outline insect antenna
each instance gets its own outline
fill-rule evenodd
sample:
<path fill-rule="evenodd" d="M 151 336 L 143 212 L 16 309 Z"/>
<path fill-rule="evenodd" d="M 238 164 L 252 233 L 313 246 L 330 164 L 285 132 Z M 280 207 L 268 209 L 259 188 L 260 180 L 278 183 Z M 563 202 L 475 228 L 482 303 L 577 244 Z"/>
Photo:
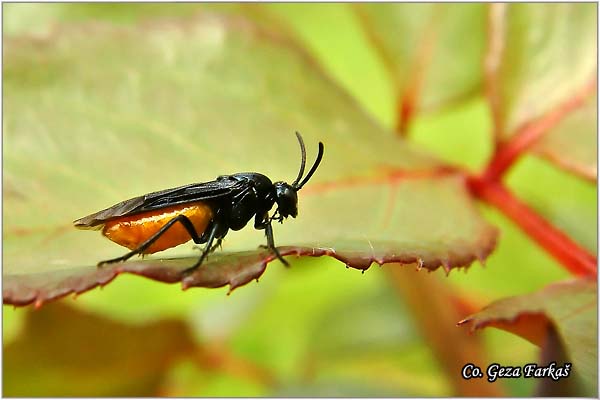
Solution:
<path fill-rule="evenodd" d="M 296 187 L 296 186 L 302 177 L 304 173 L 306 161 L 306 152 L 304 143 L 302 138 L 300 134 L 296 130 L 296 135 L 298 139 L 301 149 L 301 164 L 298 176 L 297 177 L 291 185 L 292 187 Z"/>
<path fill-rule="evenodd" d="M 319 151 L 316 159 L 315 162 L 308 173 L 303 180 L 299 185 L 293 185 L 297 191 L 301 189 L 308 181 L 312 176 L 318 167 L 322 159 L 324 151 L 324 146 L 322 142 L 319 142 Z"/>

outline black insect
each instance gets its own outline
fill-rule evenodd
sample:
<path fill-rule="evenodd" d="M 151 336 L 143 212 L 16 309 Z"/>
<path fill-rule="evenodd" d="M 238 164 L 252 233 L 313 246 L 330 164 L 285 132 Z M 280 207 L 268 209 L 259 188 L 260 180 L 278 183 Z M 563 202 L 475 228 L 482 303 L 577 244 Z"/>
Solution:
<path fill-rule="evenodd" d="M 106 209 L 74 221 L 75 227 L 82 229 L 102 229 L 103 235 L 118 244 L 129 248 L 131 251 L 120 257 L 100 262 L 97 266 L 124 261 L 137 254 L 150 254 L 182 244 L 192 239 L 196 244 L 206 244 L 197 262 L 185 271 L 191 272 L 201 265 L 207 255 L 217 248 L 230 229 L 236 231 L 242 229 L 253 217 L 255 229 L 264 230 L 267 238 L 267 246 L 283 264 L 288 265 L 275 246 L 272 225 L 273 220 L 281 222 L 289 216 L 296 217 L 298 213 L 297 202 L 297 193 L 310 179 L 318 167 L 323 157 L 324 147 L 320 141 L 317 157 L 311 169 L 303 178 L 306 161 L 306 151 L 302 137 L 296 133 L 301 149 L 301 166 L 297 177 L 292 184 L 280 181 L 274 183 L 267 177 L 259 173 L 251 172 L 220 176 L 214 181 L 193 184 L 151 193 L 124 201 Z M 268 213 L 276 203 L 277 209 L 271 217 Z"/>

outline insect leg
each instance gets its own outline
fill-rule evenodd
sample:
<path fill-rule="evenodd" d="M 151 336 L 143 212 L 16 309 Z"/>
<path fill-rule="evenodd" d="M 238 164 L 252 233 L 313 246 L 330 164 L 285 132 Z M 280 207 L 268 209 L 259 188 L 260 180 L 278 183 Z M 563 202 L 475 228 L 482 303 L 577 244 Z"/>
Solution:
<path fill-rule="evenodd" d="M 99 262 L 97 267 L 99 267 L 105 264 L 115 263 L 125 261 L 135 255 L 141 253 L 149 247 L 172 226 L 177 222 L 181 223 L 188 232 L 195 243 L 201 243 L 201 239 L 190 220 L 184 215 L 179 215 L 168 222 L 158 231 L 135 249 L 120 257 Z"/>
<path fill-rule="evenodd" d="M 221 237 L 217 239 L 217 241 L 212 247 L 209 251 L 209 253 L 211 253 L 215 251 L 218 247 L 221 247 L 222 249 L 222 244 L 223 238 Z"/>
<path fill-rule="evenodd" d="M 271 221 L 267 222 L 265 227 L 265 231 L 267 238 L 267 246 L 286 267 L 289 267 L 289 263 L 284 259 L 275 246 L 273 232 L 271 222 L 269 222 Z"/>
<path fill-rule="evenodd" d="M 182 274 L 188 274 L 192 272 L 201 265 L 204 260 L 209 253 L 214 250 L 212 244 L 215 238 L 217 232 L 219 228 L 219 224 L 215 223 L 212 228 L 210 232 L 204 249 L 200 257 L 196 263 L 191 267 L 184 270 Z M 220 242 L 220 239 L 217 240 Z"/>
<path fill-rule="evenodd" d="M 216 242 L 209 251 L 209 254 L 213 253 L 216 249 L 220 247 L 222 250 L 222 244 L 223 238 L 221 237 L 222 238 L 217 238 L 217 240 Z M 194 246 L 194 249 L 203 249 L 199 246 Z"/>

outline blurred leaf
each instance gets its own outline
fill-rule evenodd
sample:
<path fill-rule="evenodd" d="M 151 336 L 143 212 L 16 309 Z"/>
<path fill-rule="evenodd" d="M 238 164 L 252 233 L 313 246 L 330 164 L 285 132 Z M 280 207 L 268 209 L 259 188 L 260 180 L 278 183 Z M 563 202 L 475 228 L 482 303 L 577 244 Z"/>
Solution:
<path fill-rule="evenodd" d="M 74 396 L 79 397 L 156 396 L 171 363 L 181 357 L 193 355 L 197 348 L 186 325 L 181 320 L 164 320 L 136 326 L 119 323 L 77 310 L 58 303 L 40 310 L 28 312 L 23 332 L 18 339 L 4 347 L 3 360 L 3 395 L 13 397 L 51 397 Z"/>
<path fill-rule="evenodd" d="M 327 379 L 312 383 L 292 384 L 283 386 L 268 394 L 272 397 L 283 398 L 369 398 L 379 397 L 381 398 L 390 397 L 406 397 L 411 395 L 408 393 L 400 393 L 396 390 L 384 387 L 380 385 L 371 385 L 366 382 L 360 382 L 355 379 L 351 380 L 347 379 Z"/>
<path fill-rule="evenodd" d="M 350 302 L 344 302 L 331 307 L 323 313 L 313 332 L 311 343 L 311 349 L 317 357 L 343 358 L 347 355 L 351 357 L 361 353 L 386 352 L 392 349 L 396 350 L 414 341 L 416 334 L 400 301 L 388 292 L 380 292 L 375 295 L 360 298 Z"/>
<path fill-rule="evenodd" d="M 279 18 L 304 47 L 313 54 L 328 75 L 350 93 L 362 107 L 386 127 L 393 127 L 395 122 L 395 111 L 396 88 L 390 85 L 390 78 L 380 58 L 364 33 L 359 20 L 351 5 L 347 3 L 260 3 L 268 14 Z"/>
<path fill-rule="evenodd" d="M 438 361 L 452 387 L 452 395 L 461 396 L 501 396 L 505 389 L 497 383 L 491 383 L 486 380 L 478 379 L 464 380 L 459 372 L 468 363 L 483 365 L 487 364 L 485 349 L 480 340 L 456 329 L 455 324 L 464 314 L 465 310 L 474 307 L 466 301 L 461 301 L 449 286 L 442 283 L 436 275 L 417 274 L 409 269 L 387 268 L 393 285 L 412 312 L 413 319 L 427 342 L 434 356 Z M 425 301 L 422 294 L 427 294 Z"/>
<path fill-rule="evenodd" d="M 144 4 L 116 3 L 111 4 L 101 3 L 12 3 L 6 5 L 3 10 L 6 19 L 5 34 L 12 35 L 26 34 L 39 35 L 45 35 L 49 33 L 61 24 L 93 20 L 98 21 L 109 21 L 114 23 L 125 24 L 135 23 L 148 17 L 183 16 L 192 14 L 202 8 L 197 4 L 179 4 L 175 6 L 164 3 L 148 3 Z"/>
<path fill-rule="evenodd" d="M 107 205 L 141 193 L 190 182 L 210 180 L 221 174 L 255 169 L 275 178 L 295 176 L 299 157 L 292 131 L 302 131 L 312 155 L 319 139 L 327 146 L 322 167 L 301 195 L 299 219 L 276 229 L 277 244 L 303 245 L 300 254 L 333 255 L 354 267 L 366 268 L 373 262 L 420 262 L 427 268 L 468 266 L 475 258 L 485 258 L 495 244 L 496 231 L 480 218 L 459 176 L 381 129 L 315 67 L 315 63 L 282 36 L 257 28 L 244 19 L 205 14 L 185 21 L 160 21 L 134 28 L 117 28 L 98 24 L 67 28 L 43 39 L 16 38 L 5 42 L 4 201 L 4 273 L 13 283 L 6 301 L 17 304 L 35 301 L 39 289 L 45 295 L 58 287 L 61 295 L 110 281 L 117 271 L 133 270 L 171 283 L 180 279 L 179 270 L 191 260 L 145 261 L 98 270 L 91 266 L 122 251 L 95 232 L 78 232 L 69 226 L 72 220 Z M 188 277 L 183 286 L 237 286 L 259 276 L 269 258 L 264 251 L 251 251 L 239 255 L 234 252 L 213 257 L 214 267 Z M 233 250 L 249 249 L 265 242 L 250 228 L 235 235 Z M 215 266 L 233 263 L 236 279 L 231 279 L 231 269 Z M 167 254 L 190 254 L 177 248 Z"/>
<path fill-rule="evenodd" d="M 597 62 L 596 41 L 597 20 L 596 5 L 580 3 L 495 4 L 492 13 L 490 33 L 491 49 L 486 60 L 491 98 L 500 140 L 506 140 L 522 125 L 537 118 L 558 107 L 588 85 L 596 74 Z"/>
<path fill-rule="evenodd" d="M 163 389 L 160 393 L 161 397 L 207 397 L 211 398 L 226 397 L 264 397 L 267 393 L 268 388 L 262 383 L 239 374 L 232 373 L 232 371 L 215 371 L 199 368 L 198 363 L 186 362 L 180 363 L 171 370 L 163 386 Z"/>
<path fill-rule="evenodd" d="M 572 372 L 581 376 L 590 391 L 586 396 L 595 396 L 597 391 L 598 361 L 597 332 L 597 285 L 595 281 L 582 279 L 563 282 L 551 285 L 535 293 L 502 299 L 493 303 L 477 313 L 460 322 L 469 326 L 471 331 L 490 326 L 512 332 L 541 347 L 547 342 L 549 329 L 555 329 L 564 348 L 564 352 L 573 364 Z"/>
<path fill-rule="evenodd" d="M 483 57 L 485 44 L 485 14 L 486 6 L 482 4 L 359 4 L 355 7 L 366 34 L 386 65 L 391 76 L 400 104 L 402 117 L 409 118 L 413 111 L 417 111 L 436 109 L 475 93 L 480 88 L 482 80 L 481 61 Z"/>
<path fill-rule="evenodd" d="M 305 381 L 304 385 L 310 387 L 315 383 L 331 381 L 350 381 L 363 387 L 363 397 L 373 397 L 382 396 L 382 392 L 386 392 L 388 397 L 414 397 L 418 396 L 431 397 L 444 397 L 452 393 L 452 388 L 443 372 L 437 368 L 435 361 L 427 351 L 427 345 L 414 347 L 414 349 L 406 348 L 399 352 L 391 352 L 386 355 L 380 354 L 363 354 L 338 360 L 330 359 L 320 365 L 315 377 Z M 411 368 L 416 362 L 419 366 L 415 369 Z"/>
<path fill-rule="evenodd" d="M 572 375 L 567 379 L 561 379 L 557 381 L 550 379 L 538 379 L 535 395 L 541 397 L 582 397 L 586 396 L 585 389 L 577 372 L 573 371 Z M 545 342 L 542 346 L 540 359 L 538 365 L 545 366 L 553 364 L 559 367 L 570 361 L 565 353 L 565 349 L 558 334 L 554 328 L 550 326 L 547 333 Z"/>
<path fill-rule="evenodd" d="M 593 254 L 597 254 L 598 231 L 597 226 L 597 204 L 598 194 L 596 184 L 583 180 L 569 172 L 558 168 L 534 156 L 526 154 L 519 161 L 507 174 L 505 178 L 508 185 L 518 197 L 524 200 L 541 215 Z"/>
<path fill-rule="evenodd" d="M 256 4 L 232 3 L 179 3 L 175 4 L 163 3 L 72 3 L 11 3 L 6 5 L 3 10 L 5 18 L 4 33 L 13 36 L 26 34 L 37 36 L 44 36 L 50 34 L 64 24 L 84 23 L 92 21 L 100 22 L 101 21 L 124 25 L 149 21 L 153 18 L 175 17 L 179 18 L 192 17 L 197 14 L 211 10 L 216 10 L 227 13 L 242 14 L 255 20 L 270 25 L 278 24 L 277 20 L 269 17 L 264 11 L 262 5 Z M 277 29 L 286 29 L 281 24 Z"/>
<path fill-rule="evenodd" d="M 535 146 L 535 151 L 551 161 L 566 169 L 585 177 L 594 182 L 597 178 L 597 150 L 598 146 L 597 125 L 598 103 L 597 92 L 593 96 L 589 96 L 582 107 L 575 110 L 567 116 L 555 127 L 548 132 Z"/>
<path fill-rule="evenodd" d="M 292 263 L 290 270 L 277 265 L 261 278 L 259 284 L 253 284 L 225 299 L 230 302 L 239 300 L 240 296 L 244 298 L 251 292 L 261 293 L 261 304 L 248 313 L 237 331 L 229 336 L 231 345 L 237 353 L 242 354 L 256 363 L 277 372 L 281 382 L 297 380 L 301 369 L 306 361 L 306 354 L 312 347 L 311 335 L 322 316 L 328 309 L 327 304 L 334 302 L 350 302 L 354 299 L 366 296 L 381 287 L 383 276 L 380 268 L 372 268 L 364 273 L 358 270 L 341 268 L 336 260 L 329 258 L 315 258 L 307 257 Z"/>
<path fill-rule="evenodd" d="M 198 368 L 198 365 L 191 363 L 183 363 L 172 370 L 161 394 L 161 397 L 207 397 L 211 398 L 226 397 L 263 397 L 269 394 L 268 389 L 265 385 L 234 373 L 234 371 L 218 372 L 220 371 L 208 371 Z"/>
<path fill-rule="evenodd" d="M 501 297 L 525 294 L 545 285 L 564 279 L 569 279 L 570 275 L 559 262 L 532 241 L 516 224 L 498 211 L 490 207 L 482 207 L 485 218 L 501 229 L 501 238 L 496 249 L 485 262 L 485 268 L 470 268 L 466 274 L 450 274 L 447 279 L 449 284 L 453 284 L 458 291 L 467 294 L 479 308 L 488 303 Z M 520 276 L 518 280 L 513 279 L 516 275 Z"/>
<path fill-rule="evenodd" d="M 389 392 L 388 396 L 408 396 L 412 395 L 443 396 L 451 393 L 449 385 L 428 345 L 414 328 L 410 319 L 409 310 L 389 288 L 382 292 L 380 287 L 376 293 L 365 293 L 358 297 L 347 299 L 336 299 L 335 305 L 325 308 L 312 329 L 307 354 L 304 363 L 304 383 L 310 387 L 319 383 L 345 379 L 365 386 L 362 391 L 365 396 L 370 393 L 370 397 L 384 395 L 376 388 Z"/>
<path fill-rule="evenodd" d="M 481 95 L 472 100 L 439 112 L 421 115 L 415 119 L 411 126 L 410 135 L 410 141 L 427 149 L 452 165 L 456 165 L 465 168 L 470 172 L 475 173 L 484 169 L 493 151 L 493 143 L 489 140 L 492 130 L 492 123 L 489 113 L 489 107 Z"/>

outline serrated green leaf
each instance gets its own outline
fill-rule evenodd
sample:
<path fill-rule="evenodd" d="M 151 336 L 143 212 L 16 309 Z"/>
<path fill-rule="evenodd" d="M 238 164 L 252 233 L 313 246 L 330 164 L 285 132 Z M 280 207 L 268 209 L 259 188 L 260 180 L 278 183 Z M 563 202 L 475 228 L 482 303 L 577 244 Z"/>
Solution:
<path fill-rule="evenodd" d="M 597 177 L 597 158 L 598 138 L 597 131 L 598 103 L 597 92 L 588 97 L 583 106 L 564 118 L 559 124 L 548 132 L 535 146 L 535 151 L 550 161 L 555 163 L 565 169 L 576 173 L 594 182 Z"/>
<path fill-rule="evenodd" d="M 586 396 L 597 396 L 598 358 L 597 333 L 597 284 L 594 280 L 581 279 L 553 284 L 535 293 L 498 300 L 477 313 L 465 319 L 461 324 L 467 324 L 473 330 L 490 326 L 500 328 L 516 334 L 539 346 L 546 345 L 549 329 L 555 329 L 564 347 L 563 351 L 573 364 L 573 373 L 581 377 L 586 385 Z"/>
<path fill-rule="evenodd" d="M 173 361 L 192 355 L 198 348 L 194 343 L 188 328 L 181 320 L 174 319 L 157 321 L 139 326 L 133 326 L 113 321 L 88 313 L 76 310 L 58 303 L 38 311 L 30 311 L 27 315 L 23 332 L 17 339 L 4 347 L 3 358 L 3 394 L 12 397 L 48 397 L 73 396 L 77 397 L 128 396 L 156 396 L 167 371 Z"/>
<path fill-rule="evenodd" d="M 495 93 L 494 99 L 499 127 L 500 139 L 506 140 L 522 125 L 539 117 L 560 105 L 583 89 L 596 75 L 597 61 L 596 42 L 597 20 L 596 5 L 583 3 L 553 3 L 543 4 L 524 4 L 496 5 L 498 9 L 491 34 L 497 36 L 490 39 L 499 43 L 499 49 L 488 56 L 487 63 L 490 67 L 491 77 L 491 84 Z"/>
<path fill-rule="evenodd" d="M 415 96 L 416 103 L 411 106 L 418 110 L 430 110 L 439 108 L 474 93 L 480 88 L 482 81 L 481 61 L 483 57 L 485 46 L 485 36 L 486 6 L 482 4 L 389 4 L 358 4 L 355 8 L 362 22 L 364 30 L 388 67 L 399 96 Z"/>
<path fill-rule="evenodd" d="M 427 268 L 464 266 L 487 255 L 494 246 L 496 231 L 480 218 L 459 176 L 441 168 L 439 162 L 382 130 L 305 55 L 283 36 L 257 27 L 245 19 L 206 13 L 194 19 L 161 21 L 130 28 L 98 24 L 67 28 L 40 41 L 24 38 L 10 40 L 5 43 L 4 198 L 4 275 L 17 285 L 5 301 L 17 304 L 34 301 L 30 293 L 45 289 L 39 276 L 57 271 L 57 275 L 87 277 L 75 290 L 109 280 L 122 266 L 95 272 L 93 264 L 123 252 L 96 232 L 75 231 L 69 224 L 72 220 L 137 194 L 188 183 L 213 179 L 218 175 L 243 171 L 259 171 L 275 179 L 291 180 L 297 173 L 299 153 L 292 131 L 302 131 L 312 159 L 319 139 L 326 147 L 324 160 L 316 175 L 300 194 L 300 216 L 295 220 L 274 228 L 278 245 L 301 246 L 300 254 L 331 254 L 353 266 L 366 269 L 372 262 L 420 262 Z M 265 239 L 250 228 L 226 237 L 226 251 L 256 249 Z M 247 266 L 251 279 L 257 275 L 255 268 L 268 260 L 255 258 Z M 214 259 L 223 265 L 238 262 L 235 253 Z M 189 246 L 181 246 L 167 255 L 189 254 Z M 205 279 L 192 277 L 186 286 L 205 285 Z M 224 269 L 218 284 L 233 284 Z M 155 265 L 156 261 L 138 263 L 131 269 Z M 182 278 L 177 267 L 166 279 Z M 47 279 L 63 289 L 64 280 Z M 19 284 L 28 295 L 19 299 Z M 251 257 L 266 256 L 262 251 L 253 251 Z"/>

